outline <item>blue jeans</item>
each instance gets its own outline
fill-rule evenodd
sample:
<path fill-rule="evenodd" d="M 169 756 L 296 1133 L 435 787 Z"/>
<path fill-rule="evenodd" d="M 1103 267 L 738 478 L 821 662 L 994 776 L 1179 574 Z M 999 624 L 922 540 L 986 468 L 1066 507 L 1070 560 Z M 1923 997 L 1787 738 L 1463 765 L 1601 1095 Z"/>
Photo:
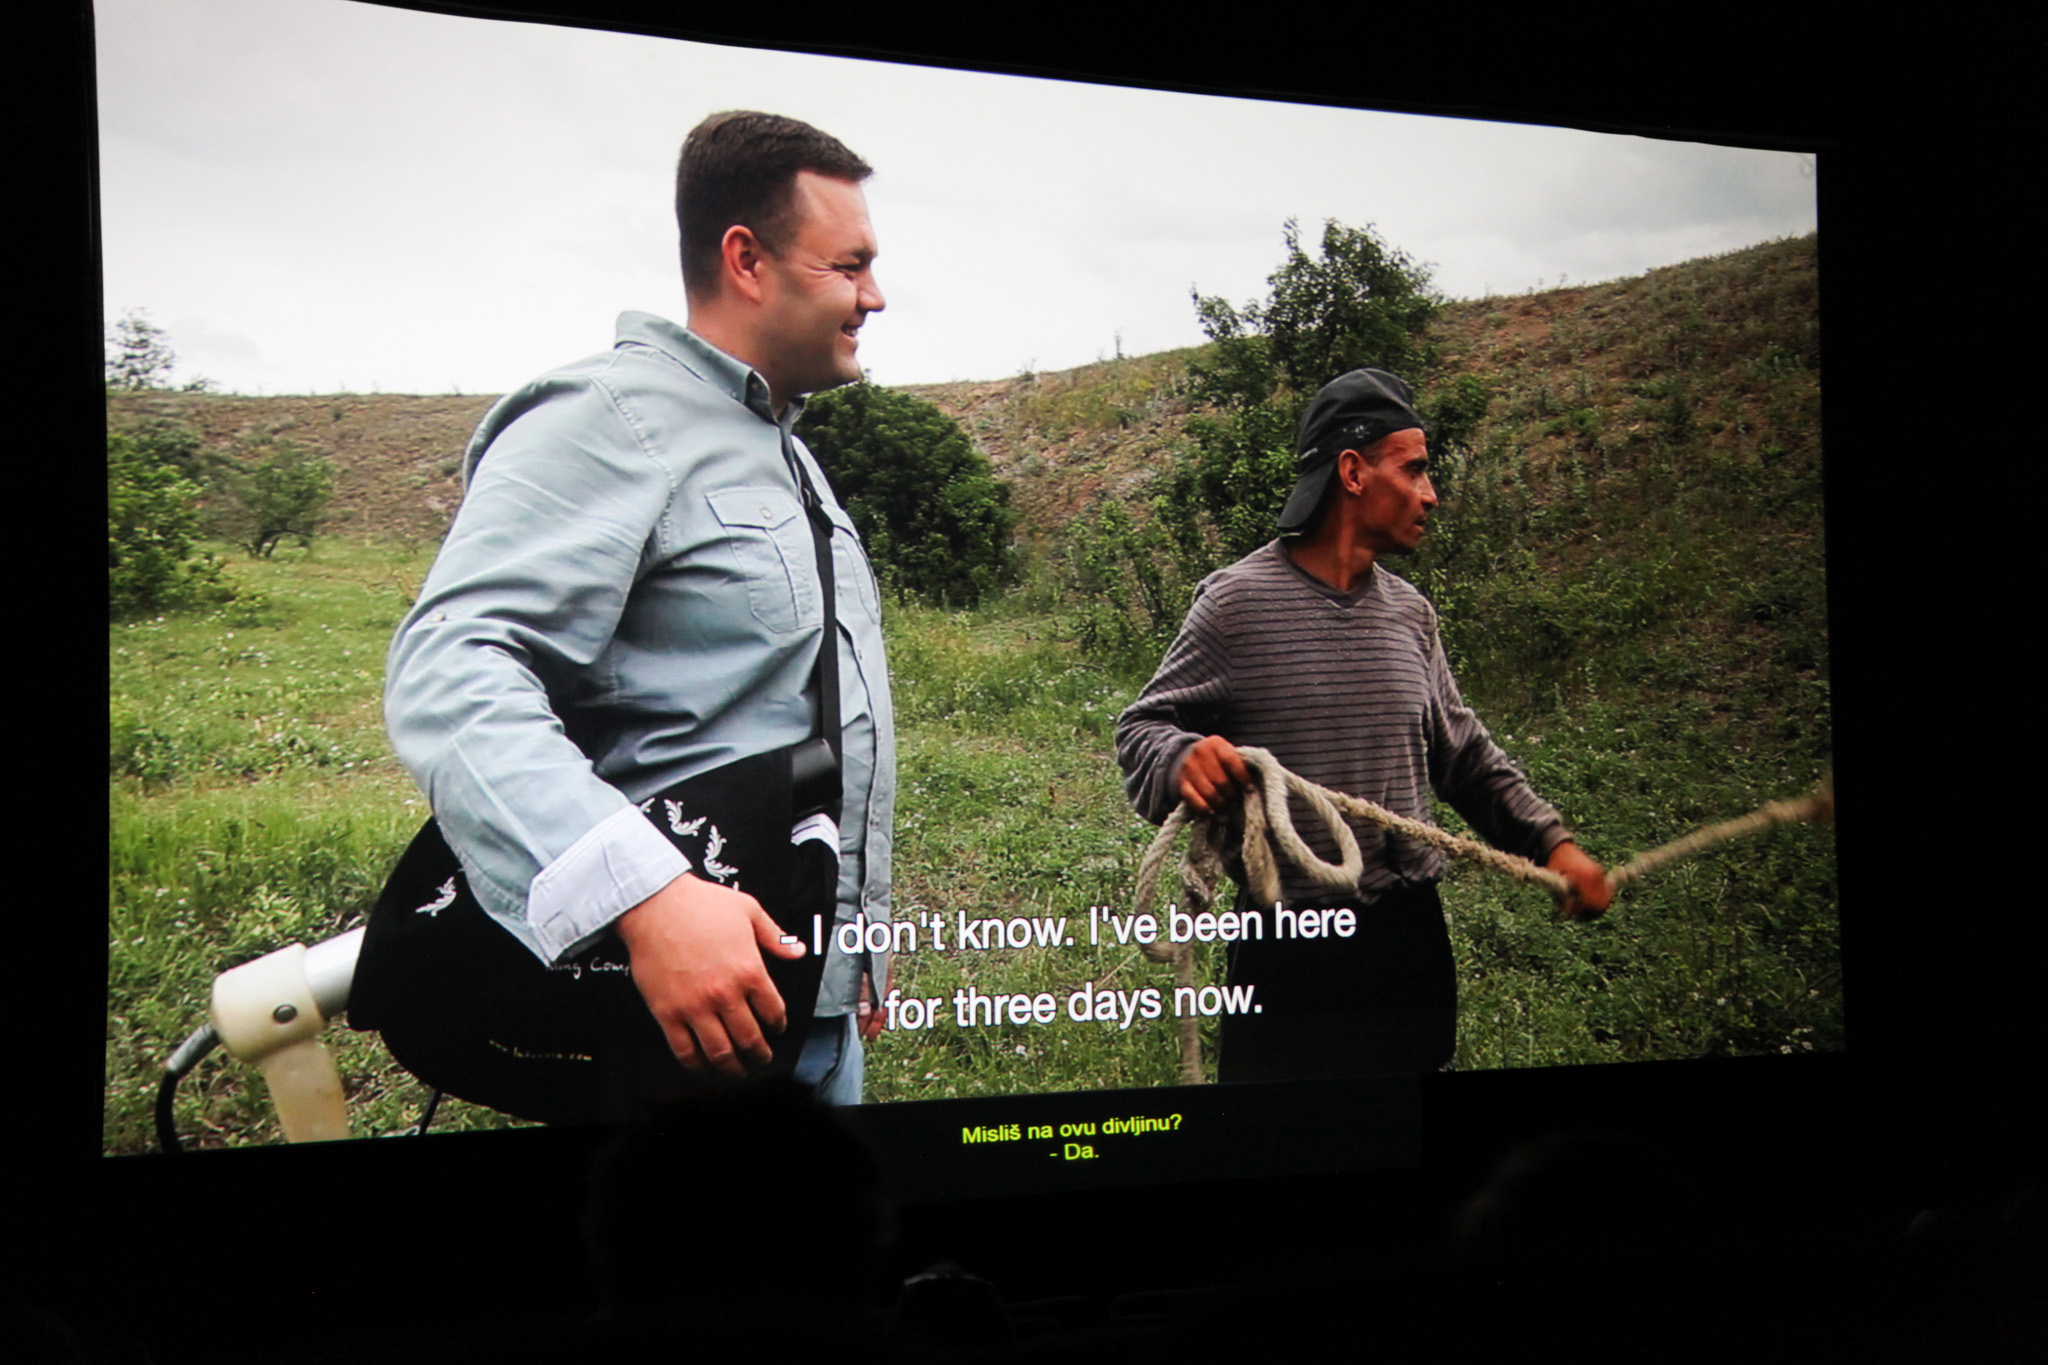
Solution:
<path fill-rule="evenodd" d="M 819 1101 L 833 1105 L 853 1105 L 861 1102 L 864 1084 L 864 1045 L 858 1033 L 856 1015 L 846 1015 L 815 1018 L 793 1073 L 796 1081 L 814 1090 Z"/>

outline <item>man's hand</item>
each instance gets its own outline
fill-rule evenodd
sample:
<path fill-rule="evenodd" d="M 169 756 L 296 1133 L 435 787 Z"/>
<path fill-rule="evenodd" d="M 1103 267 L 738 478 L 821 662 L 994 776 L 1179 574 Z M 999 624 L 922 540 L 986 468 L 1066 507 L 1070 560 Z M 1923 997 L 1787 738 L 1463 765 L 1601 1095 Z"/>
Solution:
<path fill-rule="evenodd" d="M 787 1025 L 784 1004 L 765 968 L 762 952 L 793 960 L 806 952 L 803 943 L 782 944 L 781 929 L 753 897 L 685 873 L 621 917 L 614 924 L 629 953 L 634 981 L 682 1065 L 693 1070 L 710 1068 L 736 1078 L 772 1058 L 766 1034 L 780 1034 Z"/>
<path fill-rule="evenodd" d="M 1601 865 L 1578 848 L 1574 843 L 1568 841 L 1558 845 L 1545 861 L 1546 868 L 1565 877 L 1571 885 L 1561 912 L 1568 919 L 1593 919 L 1604 913 L 1611 904 L 1613 890 Z"/>
<path fill-rule="evenodd" d="M 864 1043 L 872 1043 L 887 1025 L 887 1012 L 876 1007 L 872 991 L 871 978 L 864 972 L 861 978 L 860 993 L 856 1008 L 858 1034 Z M 893 986 L 896 964 L 892 955 L 883 994 L 885 1000 Z"/>
<path fill-rule="evenodd" d="M 1182 763 L 1177 779 L 1179 794 L 1203 815 L 1214 814 L 1242 791 L 1254 785 L 1248 768 L 1235 746 L 1221 736 L 1211 735 L 1203 738 L 1191 749 Z"/>

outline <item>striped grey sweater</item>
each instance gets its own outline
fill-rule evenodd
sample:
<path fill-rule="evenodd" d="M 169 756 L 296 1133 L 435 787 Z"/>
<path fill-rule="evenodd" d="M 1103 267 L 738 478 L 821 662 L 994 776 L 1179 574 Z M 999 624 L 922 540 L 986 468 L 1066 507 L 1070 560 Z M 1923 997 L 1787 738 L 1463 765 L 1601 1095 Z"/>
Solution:
<path fill-rule="evenodd" d="M 1397 814 L 1429 821 L 1432 788 L 1494 846 L 1540 861 L 1569 836 L 1556 810 L 1539 798 L 1462 701 L 1441 647 L 1434 609 L 1414 587 L 1377 564 L 1349 593 L 1341 593 L 1295 566 L 1276 540 L 1202 581 L 1181 631 L 1151 682 L 1117 721 L 1117 750 L 1128 796 L 1142 817 L 1159 824 L 1179 804 L 1176 777 L 1187 751 L 1207 733 L 1268 749 L 1287 767 L 1313 782 L 1375 801 Z M 1365 904 L 1398 883 L 1437 882 L 1443 873 L 1444 854 L 1354 819 L 1365 861 L 1359 896 Z M 1323 857 L 1335 861 L 1335 845 L 1296 801 L 1296 826 Z M 1290 900 L 1320 895 L 1297 876 L 1285 879 Z"/>

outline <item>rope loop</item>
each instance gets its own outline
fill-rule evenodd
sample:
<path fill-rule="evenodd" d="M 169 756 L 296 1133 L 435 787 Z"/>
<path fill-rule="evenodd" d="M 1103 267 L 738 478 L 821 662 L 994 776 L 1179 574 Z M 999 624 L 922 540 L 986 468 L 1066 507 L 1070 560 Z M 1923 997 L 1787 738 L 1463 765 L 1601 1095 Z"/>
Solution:
<path fill-rule="evenodd" d="M 1136 913 L 1147 913 L 1156 905 L 1159 876 L 1183 827 L 1191 836 L 1181 869 L 1185 903 L 1198 910 L 1209 907 L 1223 872 L 1222 852 L 1230 840 L 1234 816 L 1241 821 L 1239 848 L 1247 883 L 1261 905 L 1284 901 L 1281 858 L 1323 890 L 1342 895 L 1355 889 L 1363 869 L 1362 853 L 1346 816 L 1356 817 L 1548 891 L 1561 907 L 1567 900 L 1570 886 L 1563 877 L 1523 858 L 1393 813 L 1370 801 L 1312 783 L 1285 768 L 1269 751 L 1251 745 L 1237 748 L 1255 777 L 1255 785 L 1244 793 L 1238 811 L 1204 816 L 1183 800 L 1167 818 L 1139 866 Z M 1715 844 L 1781 824 L 1833 820 L 1834 800 L 1830 773 L 1807 796 L 1792 800 L 1771 802 L 1753 813 L 1703 829 L 1644 854 L 1609 873 L 1609 884 L 1615 888 Z M 1337 845 L 1341 861 L 1333 864 L 1320 857 L 1295 829 L 1289 797 L 1298 797 Z M 1161 962 L 1174 960 L 1174 950 L 1164 942 L 1147 945 L 1146 955 Z"/>
<path fill-rule="evenodd" d="M 1541 885 L 1562 905 L 1569 887 L 1563 878 L 1524 859 L 1396 814 L 1372 802 L 1312 783 L 1287 769 L 1270 752 L 1254 745 L 1237 748 L 1256 780 L 1238 805 L 1242 828 L 1238 843 L 1247 883 L 1260 904 L 1270 905 L 1284 900 L 1281 858 L 1321 889 L 1341 896 L 1355 889 L 1363 871 L 1363 853 L 1345 815 L 1355 816 L 1458 856 L 1488 865 L 1519 881 Z M 1168 816 L 1140 864 L 1135 913 L 1149 913 L 1157 903 L 1159 877 L 1182 829 L 1190 831 L 1189 846 L 1180 870 L 1187 903 L 1206 909 L 1222 876 L 1222 850 L 1229 841 L 1231 814 L 1201 815 L 1185 800 Z M 1327 862 L 1308 845 L 1295 826 L 1289 799 L 1297 795 L 1337 846 L 1340 862 Z M 1170 944 L 1147 945 L 1147 956 L 1161 962 L 1174 959 Z"/>
<path fill-rule="evenodd" d="M 1159 877 L 1183 828 L 1191 835 L 1181 866 L 1183 903 L 1191 914 L 1208 910 L 1224 874 L 1224 850 L 1236 836 L 1248 885 L 1261 903 L 1270 906 L 1285 899 L 1279 860 L 1282 855 L 1321 888 L 1345 895 L 1355 888 L 1364 866 L 1356 836 L 1344 816 L 1350 814 L 1549 891 L 1562 908 L 1570 890 L 1566 879 L 1527 860 L 1395 814 L 1374 803 L 1314 784 L 1291 772 L 1265 749 L 1242 745 L 1237 750 L 1257 779 L 1234 809 L 1204 816 L 1183 800 L 1168 817 L 1139 864 L 1135 913 L 1146 914 L 1156 905 Z M 1609 886 L 1617 888 L 1655 869 L 1726 840 L 1794 821 L 1832 822 L 1834 803 L 1831 772 L 1805 798 L 1771 802 L 1752 814 L 1706 828 L 1644 854 L 1608 873 Z M 1335 842 L 1342 861 L 1334 864 L 1323 860 L 1295 831 L 1289 797 L 1298 796 Z M 1172 943 L 1169 938 L 1143 945 L 1144 956 L 1157 963 L 1174 963 L 1179 986 L 1194 987 L 1194 959 L 1188 943 Z M 1198 1022 L 1192 1014 L 1179 1024 L 1183 1083 L 1200 1084 L 1204 1080 Z"/>

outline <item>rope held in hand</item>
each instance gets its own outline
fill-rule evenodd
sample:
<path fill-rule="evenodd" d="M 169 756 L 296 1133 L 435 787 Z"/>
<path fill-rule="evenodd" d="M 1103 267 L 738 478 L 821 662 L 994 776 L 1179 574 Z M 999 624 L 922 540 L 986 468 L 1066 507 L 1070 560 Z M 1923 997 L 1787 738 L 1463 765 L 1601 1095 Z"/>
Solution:
<path fill-rule="evenodd" d="M 1522 858 L 1398 815 L 1375 803 L 1312 783 L 1287 769 L 1265 749 L 1243 745 L 1238 751 L 1257 781 L 1243 796 L 1241 854 L 1247 881 L 1258 903 L 1269 906 L 1285 899 L 1275 849 L 1318 887 L 1339 895 L 1354 891 L 1364 865 L 1356 837 L 1343 816 L 1353 815 L 1524 882 L 1543 886 L 1562 907 L 1570 890 L 1565 878 Z M 1208 908 L 1221 877 L 1227 821 L 1199 814 L 1184 800 L 1165 822 L 1139 867 L 1136 912 L 1145 914 L 1156 903 L 1158 879 L 1181 829 L 1192 834 L 1181 871 L 1191 912 Z M 1784 823 L 1833 820 L 1832 777 L 1825 777 L 1812 793 L 1795 800 L 1771 802 L 1753 813 L 1703 829 L 1641 855 L 1607 875 L 1614 888 L 1713 845 Z M 1288 795 L 1298 795 L 1336 843 L 1342 861 L 1328 863 L 1306 844 L 1294 827 Z M 1171 948 L 1161 943 L 1161 952 L 1154 960 L 1171 960 Z"/>
<path fill-rule="evenodd" d="M 1832 823 L 1834 807 L 1831 773 L 1805 796 L 1791 800 L 1773 801 L 1747 815 L 1710 826 L 1641 855 L 1608 874 L 1609 885 L 1617 888 L 1650 872 L 1722 842 L 1755 833 L 1775 825 L 1808 821 Z"/>

